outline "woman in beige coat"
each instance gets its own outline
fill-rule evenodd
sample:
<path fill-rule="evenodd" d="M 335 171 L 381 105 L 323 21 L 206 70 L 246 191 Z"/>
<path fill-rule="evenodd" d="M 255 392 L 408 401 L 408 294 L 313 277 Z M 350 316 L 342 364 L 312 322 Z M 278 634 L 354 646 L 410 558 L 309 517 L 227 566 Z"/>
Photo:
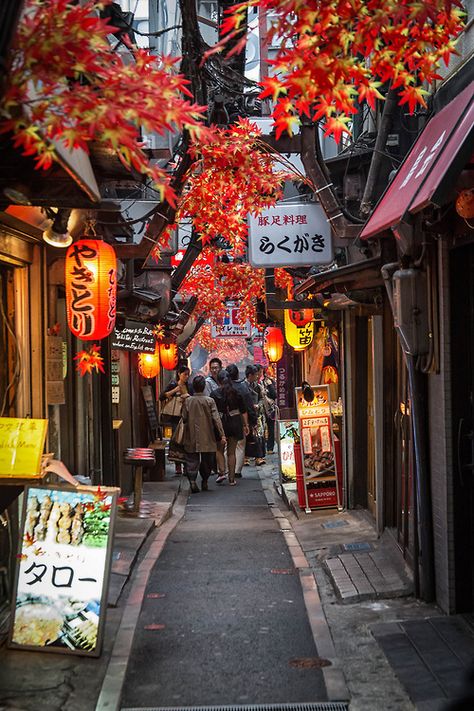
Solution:
<path fill-rule="evenodd" d="M 201 490 L 208 491 L 208 479 L 211 473 L 217 446 L 216 437 L 220 438 L 221 443 L 225 445 L 226 441 L 221 419 L 218 412 L 215 401 L 204 393 L 206 382 L 203 376 L 198 375 L 194 379 L 192 385 L 194 394 L 183 401 L 182 414 L 184 426 L 184 447 L 186 455 L 186 474 L 189 480 L 192 494 L 200 491 L 196 482 L 198 471 L 202 477 Z"/>

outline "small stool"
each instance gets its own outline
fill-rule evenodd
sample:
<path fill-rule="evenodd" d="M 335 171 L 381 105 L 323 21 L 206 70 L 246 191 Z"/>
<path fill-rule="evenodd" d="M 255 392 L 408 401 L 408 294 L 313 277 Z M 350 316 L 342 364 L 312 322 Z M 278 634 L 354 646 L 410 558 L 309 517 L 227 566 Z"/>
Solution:
<path fill-rule="evenodd" d="M 151 516 L 151 504 L 142 500 L 143 476 L 143 468 L 155 467 L 155 455 L 153 449 L 149 448 L 129 448 L 123 454 L 123 458 L 124 464 L 132 465 L 133 487 L 133 500 L 131 504 L 127 502 L 123 510 L 126 515 L 141 518 L 145 518 Z"/>

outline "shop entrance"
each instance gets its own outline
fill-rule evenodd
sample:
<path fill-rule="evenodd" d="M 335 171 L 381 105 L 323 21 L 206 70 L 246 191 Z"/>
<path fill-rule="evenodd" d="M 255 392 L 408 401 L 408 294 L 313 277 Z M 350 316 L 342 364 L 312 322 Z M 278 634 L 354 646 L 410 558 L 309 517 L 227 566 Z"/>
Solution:
<path fill-rule="evenodd" d="M 455 559 L 456 611 L 461 612 L 474 610 L 474 244 L 452 250 L 450 267 L 451 325 L 452 394 L 453 416 L 452 422 L 453 454 L 454 523 Z"/>

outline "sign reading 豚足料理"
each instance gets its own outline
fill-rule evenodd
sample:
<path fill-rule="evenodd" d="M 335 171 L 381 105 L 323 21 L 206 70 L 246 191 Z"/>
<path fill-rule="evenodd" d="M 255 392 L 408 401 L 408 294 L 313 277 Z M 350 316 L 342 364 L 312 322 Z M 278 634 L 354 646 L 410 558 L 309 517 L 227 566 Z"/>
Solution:
<path fill-rule="evenodd" d="M 257 216 L 249 216 L 249 230 L 248 239 L 250 263 L 255 267 L 304 266 L 330 263 L 333 259 L 331 229 L 321 205 L 317 203 L 309 203 L 299 204 L 282 203 L 266 210 Z"/>
<path fill-rule="evenodd" d="M 70 652 L 83 655 L 99 656 L 101 647 L 107 602 L 107 592 L 110 569 L 117 493 L 118 489 L 94 487 L 47 487 L 31 486 L 25 490 L 22 531 L 19 553 L 9 642 L 10 646 L 41 651 Z"/>
<path fill-rule="evenodd" d="M 40 476 L 41 456 L 43 452 L 46 436 L 48 421 L 41 419 L 27 419 L 2 417 L 0 421 L 0 478 L 34 478 Z"/>
<path fill-rule="evenodd" d="M 156 341 L 154 336 L 152 327 L 146 324 L 142 324 L 138 322 L 126 321 L 124 327 L 120 329 L 115 329 L 112 334 L 112 348 L 132 351 L 136 352 L 155 353 Z"/>

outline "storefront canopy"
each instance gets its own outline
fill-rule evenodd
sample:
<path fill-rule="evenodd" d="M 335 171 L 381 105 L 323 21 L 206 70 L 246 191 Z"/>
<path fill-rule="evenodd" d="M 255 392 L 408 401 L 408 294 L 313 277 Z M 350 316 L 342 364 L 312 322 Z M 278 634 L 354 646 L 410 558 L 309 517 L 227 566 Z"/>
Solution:
<path fill-rule="evenodd" d="M 474 80 L 461 93 L 430 120 L 421 133 L 376 207 L 374 212 L 362 231 L 360 238 L 366 239 L 390 228 L 395 228 L 401 223 L 407 220 L 410 214 L 415 214 L 429 205 L 441 206 L 446 199 L 447 194 L 462 169 L 470 157 L 474 148 Z"/>

